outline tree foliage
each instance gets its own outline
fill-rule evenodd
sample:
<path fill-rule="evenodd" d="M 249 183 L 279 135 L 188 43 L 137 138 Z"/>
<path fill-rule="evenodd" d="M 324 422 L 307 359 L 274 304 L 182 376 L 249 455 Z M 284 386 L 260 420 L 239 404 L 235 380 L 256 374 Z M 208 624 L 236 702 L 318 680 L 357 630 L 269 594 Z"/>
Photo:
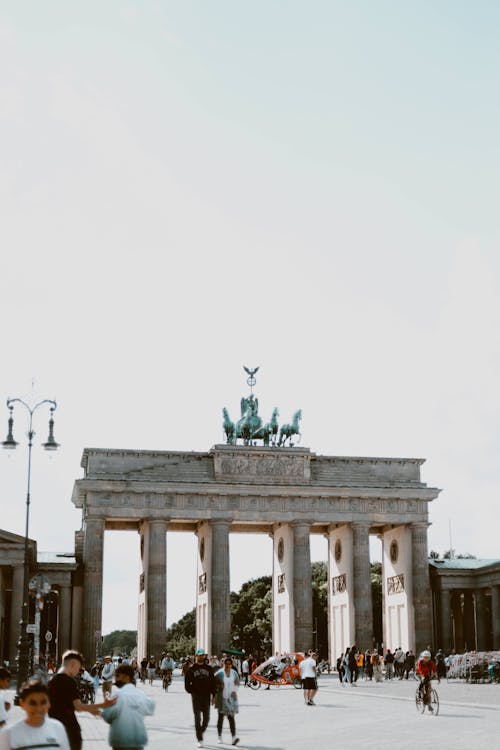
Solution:
<path fill-rule="evenodd" d="M 108 654 L 117 656 L 132 655 L 137 646 L 137 631 L 127 630 L 116 630 L 103 637 L 102 650 L 104 655 Z"/>
<path fill-rule="evenodd" d="M 177 622 L 167 629 L 166 638 L 166 649 L 172 654 L 173 658 L 178 659 L 187 655 L 191 655 L 195 652 L 196 620 L 196 608 L 193 609 L 187 613 Z"/>
<path fill-rule="evenodd" d="M 429 553 L 429 558 L 434 560 L 443 559 L 476 559 L 476 556 L 469 553 L 462 553 L 456 554 L 456 551 L 453 549 L 447 549 L 442 555 L 438 552 L 432 549 Z"/>
<path fill-rule="evenodd" d="M 250 581 L 243 584 L 239 593 L 231 592 L 231 622 L 232 644 L 228 644 L 255 656 L 262 655 L 270 650 L 272 641 L 272 581 L 271 576 L 264 576 Z"/>

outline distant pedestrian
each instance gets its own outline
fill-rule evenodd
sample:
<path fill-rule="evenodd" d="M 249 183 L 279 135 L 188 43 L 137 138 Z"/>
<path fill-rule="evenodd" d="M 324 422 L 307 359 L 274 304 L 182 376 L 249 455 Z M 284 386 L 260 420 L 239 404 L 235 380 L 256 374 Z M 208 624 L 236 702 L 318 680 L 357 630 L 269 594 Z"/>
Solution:
<path fill-rule="evenodd" d="M 89 671 L 93 681 L 94 695 L 94 700 L 97 696 L 100 679 L 100 674 L 101 666 L 97 661 Z"/>
<path fill-rule="evenodd" d="M 115 668 L 114 664 L 110 655 L 105 656 L 104 664 L 101 675 L 102 679 L 102 689 L 103 695 L 106 699 L 106 696 L 111 694 L 112 683 L 114 678 Z"/>
<path fill-rule="evenodd" d="M 300 676 L 302 680 L 305 704 L 309 706 L 315 705 L 314 700 L 313 700 L 318 690 L 317 681 L 317 654 L 313 653 L 307 658 L 302 660 L 299 665 Z"/>
<path fill-rule="evenodd" d="M 115 750 L 128 749 L 141 750 L 149 742 L 143 717 L 154 714 L 155 702 L 135 687 L 135 680 L 134 669 L 129 665 L 122 664 L 115 669 L 115 684 L 119 688 L 116 701 L 113 705 L 103 710 L 102 717 L 110 725 L 108 739 L 109 745 Z"/>
<path fill-rule="evenodd" d="M 192 706 L 194 715 L 196 736 L 198 743 L 198 747 L 203 747 L 203 737 L 209 723 L 210 715 L 210 704 L 211 700 L 215 695 L 216 690 L 214 674 L 212 669 L 206 661 L 206 650 L 200 647 L 196 652 L 195 657 L 195 663 L 188 668 L 185 675 L 185 690 L 191 694 Z"/>
<path fill-rule="evenodd" d="M 81 750 L 82 744 L 81 730 L 74 711 L 83 711 L 98 715 L 100 709 L 113 705 L 116 699 L 108 698 L 101 704 L 85 704 L 80 700 L 76 678 L 83 664 L 83 657 L 79 652 L 71 650 L 63 654 L 62 666 L 49 682 L 48 688 L 50 703 L 49 716 L 61 722 L 65 727 L 72 750 Z"/>
<path fill-rule="evenodd" d="M 12 725 L 5 727 L 0 733 L 0 750 L 27 750 L 33 748 L 58 748 L 58 750 L 71 750 L 64 725 L 59 721 L 48 716 L 49 704 L 48 687 L 39 680 L 32 679 L 22 684 L 19 693 L 19 704 L 26 714 L 25 718 Z"/>
<path fill-rule="evenodd" d="M 249 673 L 249 660 L 246 656 L 242 663 L 242 675 L 244 682 L 244 687 L 247 687 L 248 683 Z"/>
<path fill-rule="evenodd" d="M 11 674 L 9 670 L 2 667 L 0 670 L 0 728 L 4 726 L 7 722 L 8 715 L 7 713 L 11 708 L 11 704 L 6 698 L 4 691 L 9 688 L 11 679 Z"/>
<path fill-rule="evenodd" d="M 382 681 L 382 669 L 381 665 L 382 657 L 378 655 L 378 651 L 374 649 L 371 654 L 370 661 L 372 667 L 373 677 L 377 683 Z"/>
<path fill-rule="evenodd" d="M 392 654 L 390 649 L 387 649 L 386 654 L 384 658 L 385 670 L 385 680 L 392 680 L 394 673 L 394 655 Z"/>
<path fill-rule="evenodd" d="M 415 670 L 415 655 L 412 650 L 408 650 L 410 651 L 406 652 L 404 666 L 405 679 L 409 680 L 408 679 L 410 672 Z"/>
<path fill-rule="evenodd" d="M 156 666 L 157 668 L 156 661 L 154 655 L 151 655 L 147 665 L 147 668 L 149 684 L 152 685 L 156 674 Z"/>
<path fill-rule="evenodd" d="M 345 670 L 343 662 L 343 654 L 341 654 L 338 658 L 336 663 L 340 684 L 344 687 L 345 687 L 344 678 Z"/>
<path fill-rule="evenodd" d="M 218 711 L 217 731 L 219 744 L 222 744 L 222 730 L 224 717 L 227 716 L 230 728 L 232 740 L 231 745 L 238 745 L 239 739 L 236 734 L 235 716 L 239 710 L 237 693 L 239 684 L 239 679 L 237 671 L 233 667 L 231 659 L 226 657 L 223 664 L 223 668 L 216 672 L 215 677 L 216 693 L 213 702 Z"/>

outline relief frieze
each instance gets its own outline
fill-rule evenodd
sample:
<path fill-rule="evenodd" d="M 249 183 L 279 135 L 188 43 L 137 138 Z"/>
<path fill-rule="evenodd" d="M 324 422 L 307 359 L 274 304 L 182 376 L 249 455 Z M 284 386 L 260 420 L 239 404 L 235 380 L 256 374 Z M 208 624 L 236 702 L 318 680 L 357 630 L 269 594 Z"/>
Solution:
<path fill-rule="evenodd" d="M 216 480 L 234 481 L 239 479 L 247 482 L 251 481 L 262 483 L 268 482 L 293 483 L 309 482 L 310 476 L 310 457 L 301 453 L 295 455 L 275 453 L 273 455 L 256 453 L 255 455 L 224 451 L 214 453 L 214 467 Z"/>

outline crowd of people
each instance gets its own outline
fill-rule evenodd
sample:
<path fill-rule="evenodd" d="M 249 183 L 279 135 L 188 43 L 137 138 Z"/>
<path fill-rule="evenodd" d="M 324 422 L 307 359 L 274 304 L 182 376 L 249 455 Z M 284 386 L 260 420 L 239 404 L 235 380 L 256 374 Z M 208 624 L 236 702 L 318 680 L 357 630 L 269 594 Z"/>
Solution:
<path fill-rule="evenodd" d="M 347 648 L 345 652 L 338 657 L 336 665 L 340 682 L 343 686 L 347 684 L 355 686 L 359 680 L 381 682 L 382 680 L 407 679 L 411 673 L 415 671 L 416 659 L 415 654 L 410 650 L 404 652 L 399 646 L 392 653 L 391 649 L 376 648 L 363 650 L 354 645 Z"/>
<path fill-rule="evenodd" d="M 0 667 L 0 750 L 16 750 L 27 747 L 58 747 L 62 750 L 82 750 L 81 728 L 74 712 L 84 711 L 101 716 L 109 725 L 109 745 L 117 750 L 133 747 L 139 749 L 147 745 L 147 734 L 144 719 L 154 713 L 155 701 L 135 686 L 139 681 L 152 683 L 156 676 L 171 677 L 176 666 L 181 668 L 186 692 L 191 696 L 196 738 L 199 747 L 203 746 L 204 735 L 209 723 L 211 705 L 217 710 L 217 736 L 221 745 L 225 718 L 229 726 L 232 745 L 237 745 L 236 716 L 239 710 L 238 693 L 241 680 L 244 687 L 248 687 L 258 667 L 258 661 L 251 655 L 240 658 L 225 653 L 221 659 L 199 648 L 193 657 L 186 657 L 176 664 L 170 653 L 164 651 L 158 660 L 153 656 L 142 660 L 106 656 L 103 661 L 97 661 L 88 672 L 85 668 L 82 655 L 74 649 L 65 653 L 58 671 L 50 677 L 48 684 L 38 679 L 31 679 L 18 689 L 19 703 L 26 715 L 23 721 L 10 725 L 8 721 L 9 704 L 3 693 L 10 685 L 10 672 Z M 420 678 L 423 702 L 431 712 L 430 679 L 446 676 L 446 657 L 440 648 L 434 656 L 426 649 L 417 660 L 412 651 L 372 649 L 362 650 L 354 644 L 338 657 L 336 666 L 341 685 L 355 686 L 361 680 L 404 680 L 412 673 Z M 296 663 L 302 685 L 305 705 L 314 707 L 318 684 L 317 679 L 321 663 L 317 654 L 312 649 L 302 658 L 301 654 Z M 265 682 L 270 686 L 281 679 L 281 668 L 285 669 L 287 656 L 277 654 L 266 660 Z M 93 700 L 88 702 L 82 701 L 82 685 L 92 686 Z M 102 702 L 95 701 L 100 685 L 102 689 Z"/>

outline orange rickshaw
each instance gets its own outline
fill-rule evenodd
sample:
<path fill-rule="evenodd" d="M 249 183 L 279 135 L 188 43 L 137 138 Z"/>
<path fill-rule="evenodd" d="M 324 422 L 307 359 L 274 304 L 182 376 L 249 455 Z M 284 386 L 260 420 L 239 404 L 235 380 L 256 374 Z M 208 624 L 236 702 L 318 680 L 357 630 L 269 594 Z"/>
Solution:
<path fill-rule="evenodd" d="M 292 685 L 297 689 L 302 688 L 302 682 L 300 676 L 299 664 L 304 658 L 304 653 L 296 652 L 282 654 L 268 659 L 261 664 L 254 670 L 250 676 L 249 685 L 252 689 L 259 689 L 262 684 L 272 686 Z"/>

